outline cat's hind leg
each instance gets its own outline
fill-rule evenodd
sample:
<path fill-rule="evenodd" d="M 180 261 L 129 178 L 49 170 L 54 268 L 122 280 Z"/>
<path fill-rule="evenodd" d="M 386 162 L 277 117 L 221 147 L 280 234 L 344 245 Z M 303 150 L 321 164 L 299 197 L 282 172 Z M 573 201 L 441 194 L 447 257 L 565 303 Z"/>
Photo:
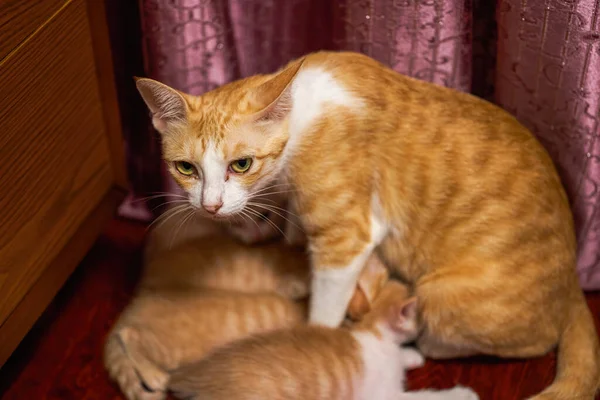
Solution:
<path fill-rule="evenodd" d="M 445 359 L 480 354 L 504 357 L 530 357 L 543 355 L 552 349 L 558 341 L 559 333 L 555 315 L 546 305 L 552 303 L 546 299 L 543 291 L 531 290 L 530 286 L 510 284 L 505 281 L 495 265 L 470 267 L 463 265 L 440 268 L 418 280 L 415 286 L 415 294 L 419 300 L 422 334 L 417 343 L 419 348 L 426 357 Z"/>

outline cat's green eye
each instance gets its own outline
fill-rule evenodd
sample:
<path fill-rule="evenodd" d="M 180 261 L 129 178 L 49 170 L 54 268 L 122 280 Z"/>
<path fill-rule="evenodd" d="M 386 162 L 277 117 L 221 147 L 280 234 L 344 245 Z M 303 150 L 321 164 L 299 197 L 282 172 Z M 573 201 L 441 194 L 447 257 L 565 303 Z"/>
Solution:
<path fill-rule="evenodd" d="M 247 172 L 252 164 L 252 159 L 250 158 L 245 158 L 233 161 L 230 165 L 230 169 L 234 172 L 239 174 Z"/>
<path fill-rule="evenodd" d="M 191 163 L 184 161 L 176 161 L 175 164 L 177 171 L 183 175 L 187 176 L 191 176 L 195 174 L 196 174 L 196 168 Z"/>

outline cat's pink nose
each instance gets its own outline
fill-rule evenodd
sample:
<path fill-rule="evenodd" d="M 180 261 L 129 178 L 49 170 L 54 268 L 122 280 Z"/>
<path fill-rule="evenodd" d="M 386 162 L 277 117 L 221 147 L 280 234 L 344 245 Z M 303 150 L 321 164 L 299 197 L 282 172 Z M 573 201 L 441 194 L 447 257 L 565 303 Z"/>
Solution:
<path fill-rule="evenodd" d="M 212 204 L 203 204 L 203 208 L 209 213 L 212 214 L 216 214 L 223 204 L 222 202 L 218 202 L 220 203 Z"/>

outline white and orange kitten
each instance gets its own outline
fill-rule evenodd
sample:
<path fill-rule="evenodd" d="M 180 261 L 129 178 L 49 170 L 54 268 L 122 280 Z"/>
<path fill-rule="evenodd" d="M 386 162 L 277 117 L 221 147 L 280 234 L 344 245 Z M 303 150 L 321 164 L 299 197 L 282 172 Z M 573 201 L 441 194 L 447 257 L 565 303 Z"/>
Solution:
<path fill-rule="evenodd" d="M 390 280 L 383 288 L 373 304 L 372 309 L 364 318 L 349 329 L 306 326 L 253 335 L 217 349 L 198 362 L 173 371 L 168 386 L 180 399 L 193 400 L 360 400 L 477 400 L 478 396 L 472 390 L 462 387 L 444 390 L 405 391 L 405 370 L 423 366 L 424 358 L 417 350 L 399 346 L 414 339 L 418 332 L 416 320 L 416 298 L 409 298 L 406 286 Z"/>

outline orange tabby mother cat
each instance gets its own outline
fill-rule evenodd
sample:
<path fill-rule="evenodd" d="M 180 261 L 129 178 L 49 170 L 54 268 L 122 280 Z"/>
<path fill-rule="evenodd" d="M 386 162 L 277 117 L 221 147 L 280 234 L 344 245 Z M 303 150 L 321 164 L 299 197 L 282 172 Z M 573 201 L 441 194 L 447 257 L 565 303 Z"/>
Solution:
<path fill-rule="evenodd" d="M 505 357 L 533 357 L 559 347 L 557 380 L 536 399 L 592 399 L 600 382 L 600 354 L 598 337 L 575 272 L 576 242 L 568 201 L 550 157 L 530 132 L 500 108 L 475 97 L 401 75 L 366 56 L 354 53 L 318 52 L 296 60 L 274 74 L 254 76 L 221 87 L 196 98 L 149 79 L 139 79 L 136 84 L 153 115 L 153 124 L 162 135 L 164 156 L 176 181 L 188 192 L 191 205 L 219 220 L 241 213 L 265 186 L 282 177 L 290 185 L 292 210 L 299 218 L 308 237 L 313 272 L 309 321 L 330 326 L 339 325 L 363 264 L 375 248 L 394 271 L 413 284 L 419 302 L 421 333 L 418 343 L 425 356 L 445 358 L 481 353 Z"/>

